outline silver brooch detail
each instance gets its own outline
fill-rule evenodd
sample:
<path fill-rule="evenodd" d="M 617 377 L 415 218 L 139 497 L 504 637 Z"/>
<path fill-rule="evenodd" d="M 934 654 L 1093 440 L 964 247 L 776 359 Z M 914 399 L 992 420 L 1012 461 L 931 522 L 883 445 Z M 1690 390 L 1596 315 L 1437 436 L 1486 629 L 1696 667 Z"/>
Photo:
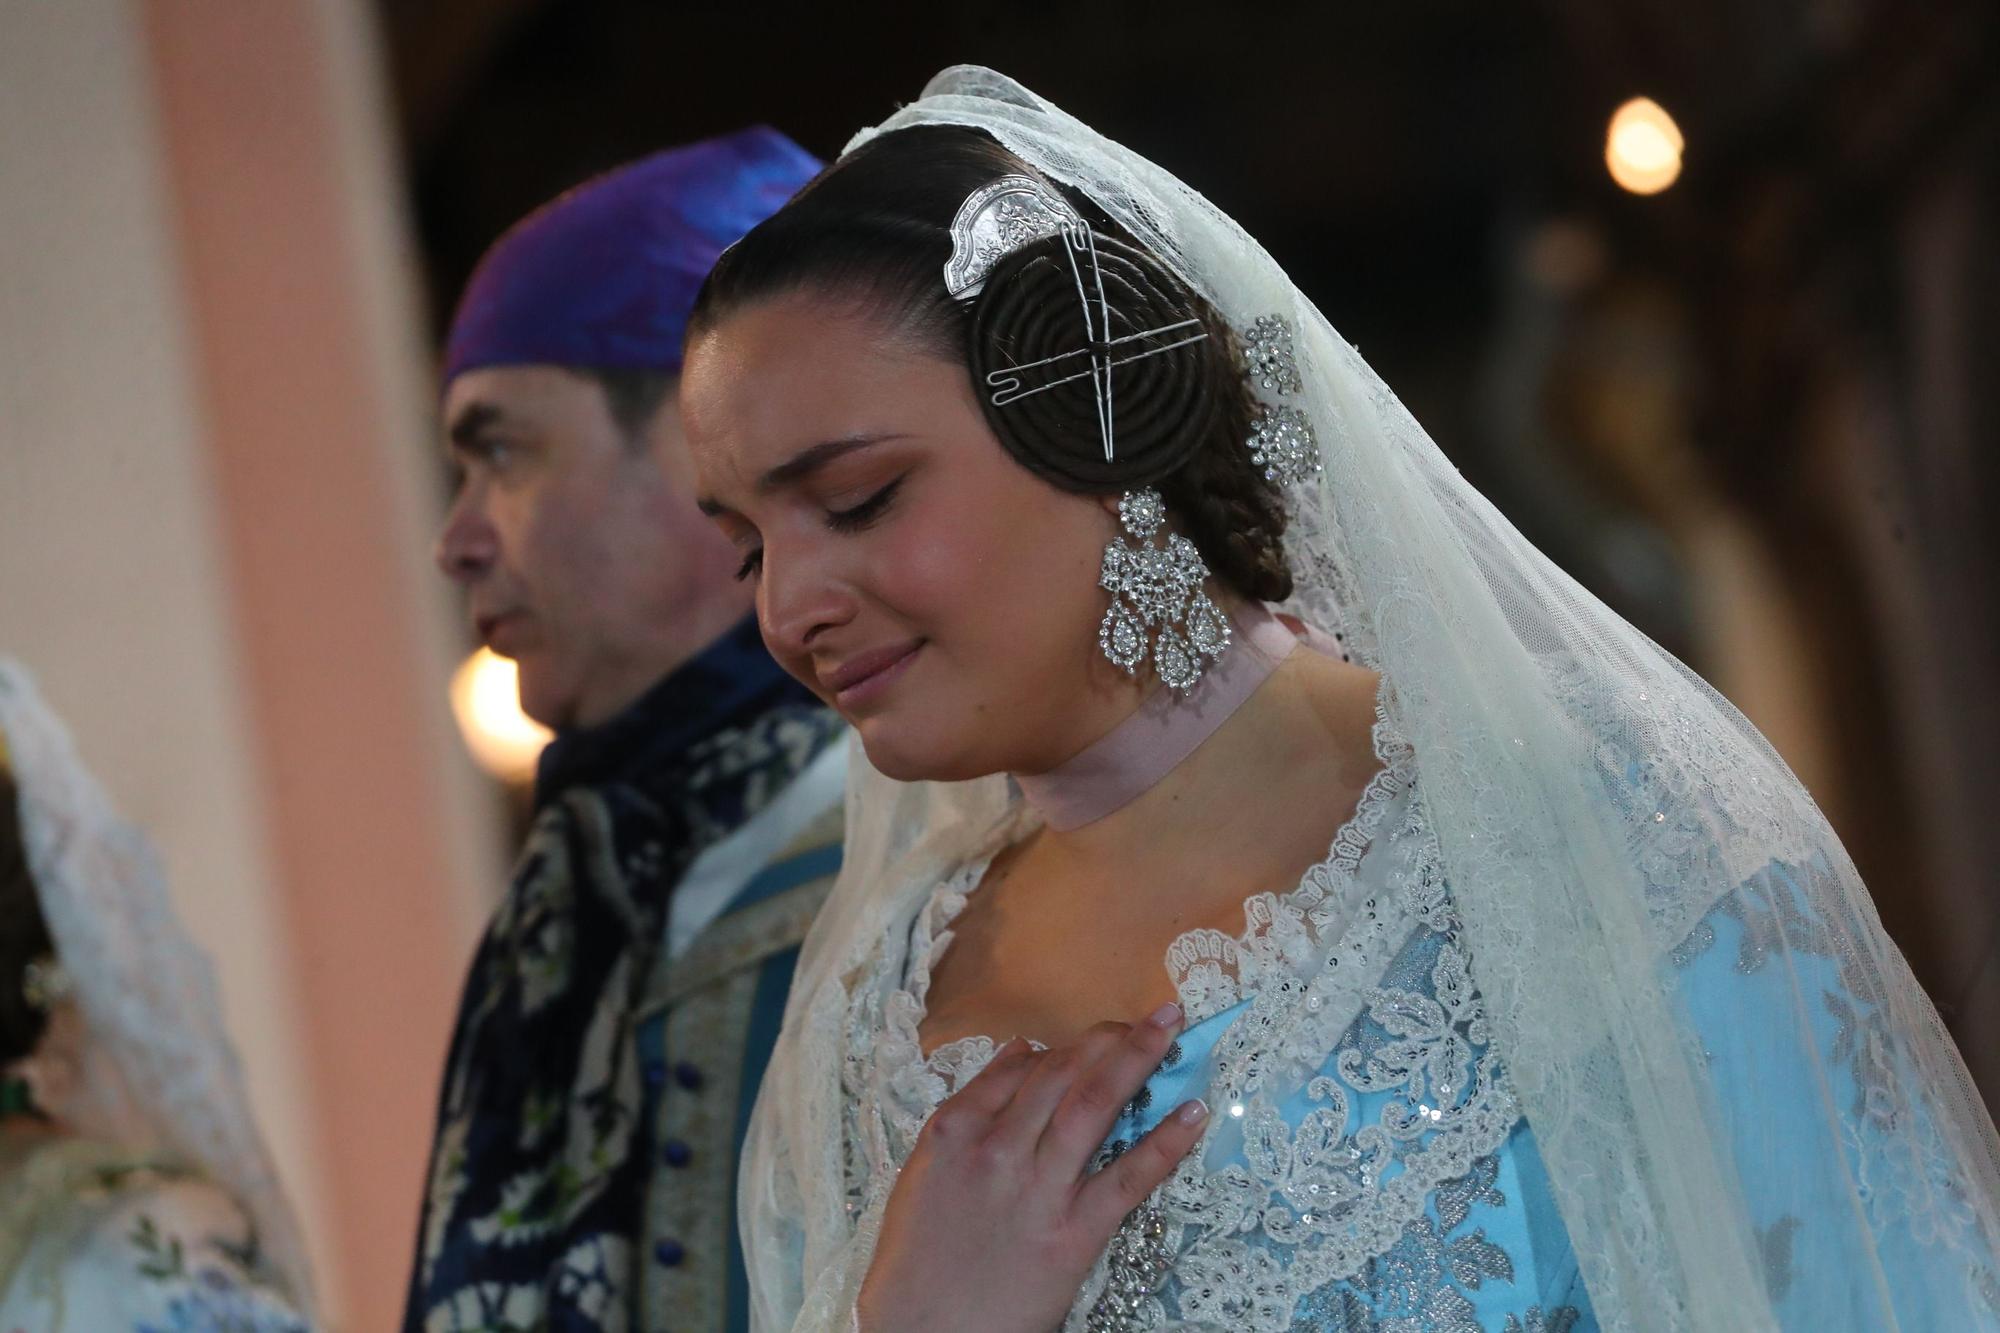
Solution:
<path fill-rule="evenodd" d="M 1158 1303 L 1153 1299 L 1173 1267 L 1176 1252 L 1163 1210 L 1150 1200 L 1128 1214 L 1106 1250 L 1106 1285 L 1086 1316 L 1085 1333 L 1126 1333 L 1154 1326 Z M 1098 1153 L 1092 1169 L 1101 1170 L 1129 1150 L 1126 1141 L 1120 1139 Z"/>
<path fill-rule="evenodd" d="M 962 202 L 950 226 L 952 254 L 944 269 L 946 291 L 955 298 L 966 298 L 977 294 L 997 261 L 1031 243 L 1071 230 L 1085 231 L 1084 222 L 1072 207 L 1045 183 L 1026 175 L 1005 175 L 973 192 Z"/>
<path fill-rule="evenodd" d="M 1262 469 L 1266 478 L 1282 486 L 1296 483 L 1317 475 L 1321 470 L 1321 457 L 1316 437 L 1304 412 L 1294 406 L 1266 408 L 1254 421 L 1247 442 L 1253 463 Z"/>
<path fill-rule="evenodd" d="M 1195 545 L 1180 534 L 1168 534 L 1164 545 L 1154 544 L 1166 520 L 1161 494 L 1151 488 L 1125 493 L 1118 510 L 1126 537 L 1116 538 L 1105 548 L 1099 584 L 1113 596 L 1099 629 L 1099 647 L 1107 659 L 1133 677 L 1150 654 L 1157 677 L 1170 688 L 1185 693 L 1198 683 L 1207 666 L 1230 647 L 1232 635 L 1226 618 L 1201 587 L 1210 574 Z"/>
<path fill-rule="evenodd" d="M 1252 381 L 1265 390 L 1281 394 L 1296 394 L 1303 389 L 1303 381 L 1296 362 L 1291 325 L 1279 316 L 1261 316 L 1251 325 L 1244 337 L 1245 355 Z"/>

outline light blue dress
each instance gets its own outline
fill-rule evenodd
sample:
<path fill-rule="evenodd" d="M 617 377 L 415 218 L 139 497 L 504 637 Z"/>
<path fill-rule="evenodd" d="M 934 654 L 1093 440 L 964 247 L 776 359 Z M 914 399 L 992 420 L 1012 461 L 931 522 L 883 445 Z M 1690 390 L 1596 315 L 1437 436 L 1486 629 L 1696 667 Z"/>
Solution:
<path fill-rule="evenodd" d="M 1299 1302 L 1294 1315 L 1299 1325 L 1350 1333 L 1593 1333 L 1597 1329 L 1566 1230 L 1560 1220 L 1531 1130 L 1523 1118 L 1499 1150 L 1480 1156 L 1469 1174 L 1432 1192 L 1422 1217 L 1406 1225 L 1401 1238 L 1360 1275 L 1311 1292 Z M 1179 1104 L 1206 1091 L 1198 1082 L 1215 1041 L 1243 1012 L 1240 1004 L 1189 1027 L 1114 1130 L 1110 1150 L 1115 1153 L 1154 1127 Z M 1424 985 L 1436 957 L 1436 937 L 1428 945 L 1415 941 L 1392 970 L 1395 979 Z M 1376 1122 L 1394 1093 L 1361 1091 L 1348 1085 L 1356 1126 Z M 1359 1049 L 1388 1037 L 1377 1025 L 1363 1023 L 1354 1034 Z M 1302 1096 L 1283 1109 L 1294 1126 L 1309 1110 Z M 1339 1079 L 1336 1059 L 1330 1057 L 1324 1073 Z"/>
<path fill-rule="evenodd" d="M 1113 1129 L 1103 1156 L 1113 1158 L 1192 1096 L 1210 1102 L 1208 1141 L 1120 1234 L 1064 1327 L 1098 1333 L 1176 1326 L 1372 1333 L 1592 1333 L 1600 1326 L 1536 1138 L 1488 1032 L 1470 957 L 1407 771 L 1388 769 L 1324 862 L 1293 892 L 1250 899 L 1243 936 L 1197 931 L 1176 944 L 1168 964 L 1192 1023 Z M 1985 1238 L 1935 1234 L 1957 1182 L 1926 1177 L 1923 1163 L 1886 1163 L 1877 1145 L 1913 1137 L 1870 1133 L 1870 1119 L 1904 1114 L 1873 1093 L 1893 1071 L 1871 1066 L 1869 998 L 1855 994 L 1789 869 L 1774 865 L 1722 901 L 1662 964 L 1662 988 L 1685 1012 L 1717 1089 L 1756 1089 L 1743 1108 L 1714 1108 L 1735 1159 L 1720 1166 L 1744 1198 L 1767 1294 L 1785 1331 L 1890 1327 L 1906 1330 L 2000 1329 L 2000 1284 L 1984 1266 Z M 887 990 L 860 989 L 849 1062 L 850 1185 L 858 1208 L 884 1195 L 928 1114 L 990 1060 L 994 1043 L 973 1037 L 922 1055 L 917 1037 L 933 968 L 951 942 L 951 923 L 984 872 L 979 862 L 943 886 L 876 961 Z M 1287 1043 L 1317 1063 L 1317 1074 L 1279 1104 L 1228 1101 L 1244 1060 L 1270 1057 Z M 1310 1033 L 1284 1030 L 1304 1005 L 1319 1012 Z M 1802 1026 L 1816 1038 L 1816 1059 L 1795 1043 Z"/>
<path fill-rule="evenodd" d="M 1890 1166 L 1859 1148 L 1865 1101 L 1855 1067 L 1858 1002 L 1843 983 L 1837 958 L 1813 950 L 1814 934 L 1792 872 L 1775 866 L 1703 921 L 1674 956 L 1674 984 L 1724 1088 L 1752 1079 L 1798 1088 L 1801 1114 L 1785 1126 L 1735 1127 L 1743 1184 L 1755 1215 L 1758 1198 L 1793 1198 L 1793 1211 L 1755 1219 L 1760 1262 L 1784 1329 L 1844 1326 L 1886 1288 L 1899 1325 L 1906 1330 L 1984 1329 L 2000 1326 L 1993 1275 L 1957 1261 L 1953 1251 L 1902 1226 L 1873 1228 L 1882 1271 L 1810 1268 L 1810 1255 L 1839 1241 L 1841 1229 L 1861 1224 L 1842 1205 L 1800 1206 L 1813 1181 L 1840 1182 L 1832 1161 L 1862 1177 L 1881 1178 Z M 1599 1327 L 1531 1127 L 1524 1116 L 1498 1150 L 1480 1156 L 1469 1173 L 1431 1191 L 1423 1215 L 1359 1275 L 1310 1292 L 1294 1308 L 1295 1327 L 1354 1333 L 1592 1333 Z M 1248 1008 L 1244 1001 L 1189 1027 L 1114 1129 L 1107 1155 L 1122 1151 L 1190 1097 L 1205 1096 L 1211 1049 Z M 1369 1053 L 1395 1040 L 1377 1021 L 1363 1017 L 1329 1057 L 1321 1073 L 1340 1082 L 1352 1106 L 1346 1134 L 1377 1121 L 1396 1092 L 1357 1088 L 1342 1071 L 1342 1052 Z M 1834 1071 L 1833 1103 L 1845 1109 L 1838 1136 L 1809 1108 L 1820 1103 L 1816 1076 L 1772 1019 L 1795 1003 L 1809 1005 L 1824 1067 Z M 1390 966 L 1381 987 L 1439 999 L 1432 978 L 1444 935 L 1419 929 Z M 1302 1094 L 1281 1109 L 1294 1128 L 1313 1109 Z"/>

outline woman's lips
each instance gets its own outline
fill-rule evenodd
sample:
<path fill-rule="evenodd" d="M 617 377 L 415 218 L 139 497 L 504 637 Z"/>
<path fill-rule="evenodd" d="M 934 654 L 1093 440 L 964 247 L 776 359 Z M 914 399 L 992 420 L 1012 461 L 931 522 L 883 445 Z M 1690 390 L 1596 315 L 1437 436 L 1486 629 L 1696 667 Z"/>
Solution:
<path fill-rule="evenodd" d="M 861 706 L 877 697 L 899 678 L 923 646 L 923 640 L 915 640 L 901 645 L 865 652 L 849 660 L 823 678 L 824 685 L 832 693 L 835 705 L 845 710 Z"/>

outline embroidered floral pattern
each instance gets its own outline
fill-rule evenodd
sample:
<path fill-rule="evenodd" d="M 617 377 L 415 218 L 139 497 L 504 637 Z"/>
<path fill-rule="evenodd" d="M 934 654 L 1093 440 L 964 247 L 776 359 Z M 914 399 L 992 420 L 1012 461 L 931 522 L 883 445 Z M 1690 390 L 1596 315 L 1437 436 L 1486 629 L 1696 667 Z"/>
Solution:
<path fill-rule="evenodd" d="M 122 1330 L 126 1333 L 309 1333 L 310 1327 L 264 1252 L 255 1224 L 235 1199 L 212 1181 L 183 1168 L 132 1157 L 91 1141 L 55 1136 L 0 1175 L 0 1233 L 0 1248 L 10 1256 L 10 1267 L 0 1284 L 0 1329 Z"/>
<path fill-rule="evenodd" d="M 1289 1329 L 1303 1298 L 1345 1282 L 1377 1288 L 1390 1280 L 1383 1259 L 1426 1225 L 1426 1202 L 1436 1198 L 1447 1232 L 1495 1195 L 1490 1155 L 1514 1129 L 1520 1114 L 1491 1041 L 1413 782 L 1410 756 L 1380 725 L 1376 744 L 1386 763 L 1328 854 L 1289 894 L 1258 894 L 1245 903 L 1245 932 L 1193 931 L 1174 942 L 1166 961 L 1191 1025 L 1241 1006 L 1215 1047 L 1208 1099 L 1219 1109 L 1202 1148 L 1127 1222 L 1082 1297 L 1071 1325 L 1101 1332 L 1183 1321 L 1243 1329 Z M 951 924 L 985 873 L 982 859 L 940 883 L 903 938 L 886 938 L 875 960 L 876 983 L 852 990 L 845 1072 L 850 1122 L 849 1207 L 863 1213 L 883 1200 L 930 1112 L 990 1060 L 995 1044 L 982 1036 L 950 1043 L 925 1058 L 918 1039 L 933 968 L 951 943 Z M 1511 1259 L 1476 1231 L 1439 1242 L 1440 1268 L 1462 1284 L 1512 1277 Z M 1296 1100 L 1278 1104 L 1290 1070 L 1317 1070 Z M 1367 1093 L 1381 1109 L 1364 1123 L 1355 1099 Z M 1225 1126 L 1238 1144 L 1234 1155 L 1216 1148 Z M 1023 832 L 1018 823 L 999 830 L 999 846 Z"/>
<path fill-rule="evenodd" d="M 1507 1200 L 1493 1184 L 1499 1170 L 1496 1157 L 1482 1157 L 1464 1178 L 1436 1192 L 1437 1219 L 1423 1215 L 1407 1225 L 1393 1247 L 1371 1262 L 1360 1278 L 1329 1285 L 1309 1295 L 1299 1306 L 1292 1329 L 1327 1329 L 1337 1333 L 1498 1333 L 1485 1327 L 1468 1292 L 1479 1292 L 1490 1284 L 1513 1285 L 1517 1277 L 1515 1259 L 1480 1228 L 1454 1235 L 1465 1223 L 1475 1202 L 1503 1206 Z M 1530 1306 L 1524 1312 L 1507 1314 L 1505 1328 L 1520 1333 L 1565 1333 L 1580 1317 L 1577 1308 Z"/>
<path fill-rule="evenodd" d="M 1835 1022 L 1827 1059 L 1853 1077 L 1854 1089 L 1847 1112 L 1855 1142 L 1866 1150 L 1853 1163 L 1868 1185 L 1864 1196 L 1878 1225 L 1888 1227 L 1906 1216 L 1948 1240 L 1945 1231 L 1972 1232 L 1971 1214 L 1961 1201 L 1960 1186 L 1947 1164 L 1953 1159 L 1938 1140 L 1929 1118 L 1914 1104 L 1894 1055 L 1895 1047 L 1878 972 L 1871 961 L 1851 955 L 1840 943 L 1856 933 L 1819 919 L 1805 907 L 1796 869 L 1775 865 L 1766 867 L 1717 904 L 1670 955 L 1676 966 L 1686 970 L 1717 945 L 1717 925 L 1732 921 L 1739 927 L 1734 972 L 1752 978 L 1788 955 L 1833 960 L 1838 984 L 1821 991 L 1818 1001 Z M 1760 1234 L 1766 1266 L 1777 1289 L 1789 1288 L 1790 1232 Z"/>
<path fill-rule="evenodd" d="M 135 1333 L 307 1333 L 308 1325 L 287 1310 L 273 1308 L 266 1295 L 246 1286 L 226 1270 L 207 1267 L 184 1285 L 183 1290 L 169 1299 L 164 1314 L 155 1320 L 143 1320 L 135 1325 Z"/>

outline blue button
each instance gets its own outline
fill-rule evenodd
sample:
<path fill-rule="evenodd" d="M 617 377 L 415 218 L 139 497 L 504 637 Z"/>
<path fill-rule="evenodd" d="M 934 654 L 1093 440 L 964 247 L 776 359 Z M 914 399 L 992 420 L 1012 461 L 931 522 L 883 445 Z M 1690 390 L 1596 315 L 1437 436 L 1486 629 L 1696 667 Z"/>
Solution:
<path fill-rule="evenodd" d="M 658 1088 L 665 1082 L 667 1071 L 663 1065 L 655 1062 L 647 1062 L 642 1065 L 642 1078 L 649 1087 Z"/>
<path fill-rule="evenodd" d="M 681 1087 L 691 1091 L 699 1089 L 703 1081 L 701 1071 L 690 1062 L 680 1061 L 673 1068 L 674 1077 Z"/>
<path fill-rule="evenodd" d="M 654 1249 L 654 1256 L 661 1265 L 667 1267 L 676 1267 L 685 1259 L 685 1249 L 680 1243 L 672 1239 L 666 1239 L 657 1243 Z"/>
<path fill-rule="evenodd" d="M 662 1156 L 668 1165 L 675 1168 L 685 1167 L 691 1159 L 691 1150 L 688 1144 L 676 1139 L 669 1139 L 662 1146 Z"/>

